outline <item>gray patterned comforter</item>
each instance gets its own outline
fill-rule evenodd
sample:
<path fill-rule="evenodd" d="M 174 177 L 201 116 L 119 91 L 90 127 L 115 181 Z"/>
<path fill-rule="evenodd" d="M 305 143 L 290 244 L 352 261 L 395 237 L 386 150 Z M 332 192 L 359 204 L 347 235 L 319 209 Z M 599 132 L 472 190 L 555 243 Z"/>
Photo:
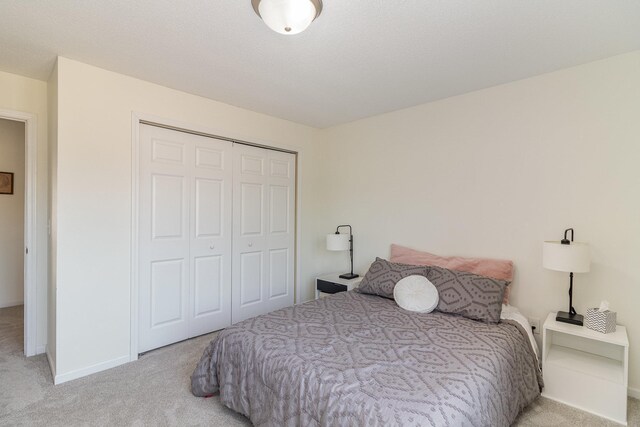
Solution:
<path fill-rule="evenodd" d="M 256 425 L 289 426 L 370 426 L 381 425 L 426 426 L 509 426 L 521 411 L 540 394 L 541 383 L 536 357 L 523 330 L 514 323 L 487 324 L 443 313 L 417 314 L 401 310 L 393 300 L 352 292 L 341 293 L 253 318 L 225 329 L 208 345 L 191 378 L 193 393 L 198 396 L 211 395 L 219 391 L 221 403 L 247 416 Z"/>

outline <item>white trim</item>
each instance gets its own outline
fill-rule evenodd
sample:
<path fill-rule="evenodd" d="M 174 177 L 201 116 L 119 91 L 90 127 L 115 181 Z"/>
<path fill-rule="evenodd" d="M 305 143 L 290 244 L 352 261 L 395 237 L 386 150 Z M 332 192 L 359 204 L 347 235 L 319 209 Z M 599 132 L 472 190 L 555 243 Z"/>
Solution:
<path fill-rule="evenodd" d="M 134 361 L 138 360 L 138 295 L 139 291 L 138 282 L 138 251 L 139 234 L 138 227 L 138 214 L 139 210 L 138 201 L 139 173 L 139 130 L 141 118 L 137 113 L 132 112 L 131 140 L 132 142 L 132 171 L 131 180 L 132 184 L 131 217 L 131 265 L 130 310 L 131 314 L 130 321 L 130 338 L 129 361 Z"/>
<path fill-rule="evenodd" d="M 640 399 L 640 389 L 636 388 L 628 387 L 628 396 L 636 399 Z"/>
<path fill-rule="evenodd" d="M 40 345 L 36 347 L 36 353 L 37 355 L 44 354 L 46 351 L 46 345 Z"/>
<path fill-rule="evenodd" d="M 37 174 L 37 120 L 36 115 L 19 111 L 5 110 L 0 110 L 0 119 L 4 119 L 23 122 L 25 126 L 25 216 L 24 247 L 29 249 L 29 253 L 24 255 L 24 355 L 31 356 L 36 355 L 37 319 L 37 247 L 36 230 L 37 196 L 36 192 Z"/>
<path fill-rule="evenodd" d="M 6 302 L 0 304 L 0 309 L 2 308 L 6 308 L 23 305 L 24 303 L 23 299 L 18 301 L 14 301 Z"/>
<path fill-rule="evenodd" d="M 130 348 L 129 361 L 134 361 L 138 359 L 138 253 L 138 193 L 139 157 L 139 130 L 141 121 L 149 122 L 192 131 L 213 136 L 217 135 L 245 142 L 250 141 L 266 148 L 273 148 L 286 150 L 296 154 L 296 228 L 295 245 L 296 249 L 295 266 L 295 303 L 301 302 L 301 287 L 302 289 L 300 266 L 301 238 L 301 216 L 302 172 L 301 161 L 304 155 L 304 148 L 267 140 L 256 138 L 242 134 L 181 121 L 133 111 L 132 116 L 131 136 L 132 140 L 132 198 L 131 221 L 131 293 Z"/>
<path fill-rule="evenodd" d="M 296 194 L 295 219 L 295 243 L 294 272 L 294 304 L 297 304 L 301 302 L 301 286 L 302 288 L 300 267 L 301 263 L 301 241 L 300 237 L 302 234 L 301 222 L 302 202 L 302 194 L 301 190 L 302 184 L 301 173 L 300 173 L 303 154 L 301 149 L 296 153 L 296 174 L 295 178 Z"/>
<path fill-rule="evenodd" d="M 63 374 L 57 375 L 54 373 L 54 384 L 56 385 L 60 384 L 96 373 L 127 363 L 131 360 L 128 354 L 111 360 L 99 363 Z M 52 372 L 55 372 L 53 368 Z"/>
<path fill-rule="evenodd" d="M 45 351 L 47 360 L 52 374 L 52 378 L 54 379 L 54 385 L 55 383 L 56 371 L 55 367 L 55 363 L 49 351 L 48 344 Z"/>

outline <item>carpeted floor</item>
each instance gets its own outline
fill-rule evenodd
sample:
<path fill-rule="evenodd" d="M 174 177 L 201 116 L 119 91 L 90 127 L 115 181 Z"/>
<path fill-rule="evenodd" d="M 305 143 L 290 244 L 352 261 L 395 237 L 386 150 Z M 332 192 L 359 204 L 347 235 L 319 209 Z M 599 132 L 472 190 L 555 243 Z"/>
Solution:
<path fill-rule="evenodd" d="M 23 311 L 21 306 L 0 310 L 0 426 L 7 426 L 152 426 L 191 425 L 242 426 L 251 425 L 246 418 L 222 406 L 216 397 L 205 399 L 193 397 L 189 389 L 189 377 L 206 344 L 215 334 L 201 337 L 156 350 L 142 356 L 138 361 L 54 387 L 45 355 L 28 358 L 22 357 Z M 514 425 L 547 427 L 558 426 L 604 427 L 618 425 L 544 398 L 539 398 L 522 413 Z M 640 426 L 640 401 L 629 399 L 629 426 Z"/>

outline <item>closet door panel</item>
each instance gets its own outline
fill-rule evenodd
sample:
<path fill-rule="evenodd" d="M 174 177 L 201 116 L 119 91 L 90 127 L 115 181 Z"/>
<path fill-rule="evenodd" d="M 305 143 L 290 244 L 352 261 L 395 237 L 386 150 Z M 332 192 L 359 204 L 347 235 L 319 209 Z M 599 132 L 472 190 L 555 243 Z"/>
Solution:
<path fill-rule="evenodd" d="M 269 231 L 272 237 L 281 234 L 289 234 L 289 214 L 290 206 L 289 187 L 284 185 L 270 185 L 269 199 L 270 211 L 270 224 Z"/>
<path fill-rule="evenodd" d="M 185 237 L 183 207 L 185 188 L 185 177 L 181 176 L 157 174 L 152 174 L 151 179 L 151 196 L 152 204 L 151 208 L 152 216 L 152 239 L 156 240 L 161 239 L 181 238 Z"/>
<path fill-rule="evenodd" d="M 195 181 L 195 238 L 218 238 L 222 236 L 224 215 L 224 208 L 225 184 L 224 180 L 206 179 L 196 178 Z"/>
<path fill-rule="evenodd" d="M 281 297 L 286 297 L 289 291 L 290 285 L 289 275 L 288 273 L 290 268 L 289 261 L 289 248 L 284 248 L 280 249 L 270 249 L 268 253 L 269 255 L 269 290 L 268 297 L 272 300 Z"/>
<path fill-rule="evenodd" d="M 187 269 L 183 259 L 155 261 L 151 262 L 151 278 L 150 282 L 151 286 L 151 328 L 153 329 L 176 322 L 184 321 L 185 315 L 183 308 L 185 290 L 188 286 L 186 273 Z"/>
<path fill-rule="evenodd" d="M 204 256 L 194 258 L 194 299 L 195 303 L 194 312 L 194 317 L 196 318 L 213 313 L 218 313 L 223 309 L 222 304 L 223 272 L 223 257 L 220 255 Z"/>
<path fill-rule="evenodd" d="M 186 338 L 188 330 L 189 274 L 189 212 L 187 203 L 189 195 L 189 181 L 188 144 L 178 138 L 169 131 L 145 125 L 140 128 L 140 182 L 139 225 L 140 240 L 139 269 L 139 351 L 144 352 Z"/>
<path fill-rule="evenodd" d="M 234 144 L 233 151 L 234 159 L 233 182 L 234 189 L 233 210 L 233 281 L 232 316 L 233 323 L 264 313 L 263 302 L 265 298 L 266 268 L 265 256 L 264 252 L 266 248 L 265 231 L 267 227 L 266 210 L 267 194 L 266 196 L 267 178 L 266 172 L 267 156 L 266 150 L 242 145 Z"/>
<path fill-rule="evenodd" d="M 263 251 L 256 251 L 252 252 L 246 251 L 240 254 L 239 264 L 239 280 L 237 285 L 240 289 L 240 299 L 239 304 L 242 310 L 253 304 L 262 302 L 262 293 L 264 272 Z"/>
<path fill-rule="evenodd" d="M 268 150 L 268 192 L 269 196 L 267 213 L 269 226 L 266 240 L 269 259 L 269 268 L 267 288 L 267 303 L 270 310 L 274 310 L 292 305 L 294 301 L 294 258 L 295 236 L 295 155 Z"/>
<path fill-rule="evenodd" d="M 264 211 L 264 183 L 244 182 L 239 185 L 240 208 L 238 213 L 240 216 L 240 237 L 250 239 L 256 237 L 263 237 Z"/>
<path fill-rule="evenodd" d="M 191 226 L 190 253 L 192 277 L 190 305 L 189 337 L 200 335 L 221 329 L 231 324 L 231 286 L 232 192 L 232 143 L 202 136 L 189 135 L 194 148 L 194 163 L 192 169 L 193 191 L 191 201 Z"/>
<path fill-rule="evenodd" d="M 295 155 L 236 144 L 234 150 L 234 282 L 233 323 L 261 314 L 294 304 L 294 274 L 295 164 Z"/>
<path fill-rule="evenodd" d="M 139 352 L 145 351 L 226 327 L 231 323 L 231 274 L 232 144 L 228 142 L 152 126 L 142 125 L 140 133 L 139 218 L 140 248 L 139 261 Z"/>

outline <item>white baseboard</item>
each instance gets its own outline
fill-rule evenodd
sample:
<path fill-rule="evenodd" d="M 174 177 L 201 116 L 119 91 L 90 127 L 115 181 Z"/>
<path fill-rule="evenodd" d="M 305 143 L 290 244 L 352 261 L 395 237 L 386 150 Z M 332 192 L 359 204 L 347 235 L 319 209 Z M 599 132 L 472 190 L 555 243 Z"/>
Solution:
<path fill-rule="evenodd" d="M 629 387 L 628 390 L 628 396 L 636 399 L 640 399 L 640 389 Z"/>
<path fill-rule="evenodd" d="M 83 368 L 62 374 L 54 375 L 54 383 L 56 385 L 96 373 L 130 362 L 130 355 L 126 355 L 107 361 L 96 364 Z"/>
<path fill-rule="evenodd" d="M 46 355 L 49 365 L 52 374 L 52 378 L 54 378 L 54 385 L 55 383 L 56 371 L 55 366 L 55 362 L 51 356 L 47 345 L 46 351 Z"/>
<path fill-rule="evenodd" d="M 36 355 L 42 354 L 46 352 L 46 345 L 41 345 L 36 347 Z"/>
<path fill-rule="evenodd" d="M 0 303 L 0 308 L 6 308 L 15 306 L 24 305 L 24 301 L 22 300 L 18 300 L 20 301 L 1 302 Z"/>

